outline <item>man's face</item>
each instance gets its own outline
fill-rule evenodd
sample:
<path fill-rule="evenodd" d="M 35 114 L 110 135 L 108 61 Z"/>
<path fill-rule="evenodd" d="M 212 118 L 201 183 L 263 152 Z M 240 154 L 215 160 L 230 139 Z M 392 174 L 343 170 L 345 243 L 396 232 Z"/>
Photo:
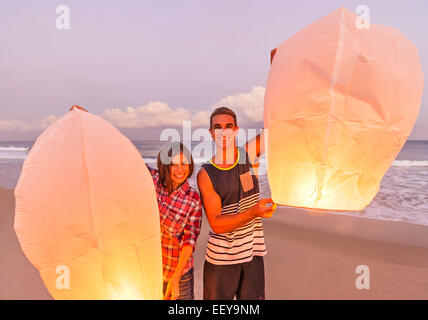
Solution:
<path fill-rule="evenodd" d="M 235 136 L 237 135 L 239 127 L 235 125 L 234 119 L 231 115 L 225 114 L 220 114 L 214 116 L 212 120 L 212 126 L 210 129 L 210 133 L 215 142 L 217 146 L 224 148 L 233 147 L 234 143 Z"/>

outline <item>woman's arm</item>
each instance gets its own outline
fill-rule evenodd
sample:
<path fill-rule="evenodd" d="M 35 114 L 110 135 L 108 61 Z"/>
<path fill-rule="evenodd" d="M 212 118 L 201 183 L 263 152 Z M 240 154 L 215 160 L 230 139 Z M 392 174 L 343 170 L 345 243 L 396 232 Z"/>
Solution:
<path fill-rule="evenodd" d="M 172 277 L 167 286 L 165 294 L 165 299 L 169 299 L 170 296 L 172 300 L 176 299 L 180 296 L 179 286 L 179 282 L 183 271 L 187 263 L 191 257 L 194 251 L 197 239 L 199 235 L 201 227 L 202 213 L 202 206 L 200 202 L 199 196 L 193 195 L 198 198 L 189 215 L 186 225 L 183 230 L 183 235 L 181 241 L 181 248 L 179 260 L 178 264 L 174 273 Z"/>
<path fill-rule="evenodd" d="M 175 300 L 180 296 L 179 283 L 181 276 L 181 274 L 185 266 L 192 255 L 194 250 L 191 246 L 187 245 L 182 248 L 182 249 L 180 253 L 179 261 L 176 269 L 171 279 L 168 283 L 165 294 L 164 299 L 168 299 Z"/>

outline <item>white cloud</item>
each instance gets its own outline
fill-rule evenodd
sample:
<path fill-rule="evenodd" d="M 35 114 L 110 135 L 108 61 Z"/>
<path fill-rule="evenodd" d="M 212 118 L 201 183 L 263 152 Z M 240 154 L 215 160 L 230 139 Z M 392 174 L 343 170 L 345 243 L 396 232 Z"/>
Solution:
<path fill-rule="evenodd" d="M 237 117 L 237 121 L 239 126 L 252 124 L 263 121 L 263 111 L 265 88 L 260 86 L 255 86 L 257 87 L 253 87 L 251 91 L 246 93 L 239 93 L 234 95 L 230 95 L 225 98 L 221 100 L 212 107 L 212 109 L 219 107 L 229 107 L 236 113 Z"/>
<path fill-rule="evenodd" d="M 191 110 L 183 108 L 172 108 L 168 104 L 159 101 L 151 102 L 145 105 L 137 107 L 128 107 L 124 110 L 118 108 L 114 108 L 105 110 L 99 115 L 117 127 L 122 128 L 150 128 L 183 127 L 183 121 L 191 121 L 193 127 L 209 127 L 209 118 L 212 111 L 218 107 L 228 107 L 235 111 L 240 126 L 253 124 L 257 122 L 263 121 L 263 103 L 265 88 L 258 86 L 253 88 L 250 92 L 236 94 L 227 96 L 212 106 L 202 110 Z M 50 115 L 43 118 L 39 122 L 29 124 L 24 121 L 16 120 L 10 121 L 0 120 L 0 130 L 16 130 L 20 131 L 31 130 L 44 130 L 55 121 L 59 118 L 54 115 Z"/>
<path fill-rule="evenodd" d="M 0 130 L 17 130 L 21 131 L 30 130 L 31 128 L 26 122 L 18 120 L 9 120 L 11 121 L 4 120 L 0 120 Z"/>
<path fill-rule="evenodd" d="M 52 123 L 57 120 L 57 117 L 53 115 L 50 115 L 45 117 L 41 120 L 35 123 L 27 123 L 26 121 L 18 120 L 0 120 L 0 130 L 7 131 L 20 131 L 39 130 L 43 130 L 47 128 Z"/>
<path fill-rule="evenodd" d="M 45 129 L 51 124 L 58 119 L 55 115 L 51 115 L 44 117 L 40 122 L 37 129 L 41 129 L 43 130 Z"/>
<path fill-rule="evenodd" d="M 191 119 L 192 123 L 192 126 L 197 127 L 204 127 L 208 128 L 209 126 L 210 121 L 209 120 L 212 110 L 204 110 L 200 111 L 197 111 L 194 115 L 193 114 Z"/>
<path fill-rule="evenodd" d="M 172 109 L 168 104 L 160 102 L 150 102 L 146 105 L 135 108 L 131 107 L 127 107 L 125 111 L 117 108 L 106 110 L 101 114 L 102 117 L 118 127 L 127 128 L 148 128 L 159 127 L 182 126 L 182 121 L 191 119 L 191 113 L 188 109 L 180 108 Z"/>
<path fill-rule="evenodd" d="M 252 88 L 251 92 L 230 95 L 215 104 L 206 110 L 190 110 L 182 108 L 172 108 L 167 103 L 159 102 L 150 102 L 147 104 L 136 108 L 128 107 L 124 110 L 118 108 L 108 109 L 101 113 L 102 117 L 118 127 L 125 128 L 145 128 L 168 127 L 181 127 L 184 121 L 191 121 L 193 127 L 208 127 L 210 114 L 215 108 L 226 106 L 234 110 L 237 115 L 239 125 L 248 125 L 263 121 L 263 105 L 265 88 L 258 86 Z"/>

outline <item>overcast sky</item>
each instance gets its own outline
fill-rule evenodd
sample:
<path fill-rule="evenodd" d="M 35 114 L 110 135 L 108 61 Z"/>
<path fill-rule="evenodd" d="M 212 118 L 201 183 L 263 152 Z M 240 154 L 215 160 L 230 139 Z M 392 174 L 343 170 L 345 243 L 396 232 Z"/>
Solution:
<path fill-rule="evenodd" d="M 428 0 L 403 1 L 381 0 L 350 1 L 326 0 L 273 1 L 229 0 L 132 1 L 128 0 L 106 1 L 91 0 L 51 1 L 9 0 L 0 3 L 0 140 L 34 140 L 42 130 L 58 117 L 63 116 L 71 105 L 78 104 L 109 119 L 133 139 L 158 139 L 160 127 L 181 125 L 182 121 L 191 119 L 194 126 L 209 126 L 209 112 L 214 105 L 229 104 L 235 109 L 241 122 L 261 127 L 264 89 L 269 69 L 269 51 L 304 27 L 343 5 L 354 11 L 358 5 L 365 4 L 370 8 L 371 23 L 388 25 L 398 29 L 417 46 L 425 77 L 428 75 L 428 43 L 426 34 L 428 29 Z M 425 90 L 419 117 L 410 139 L 428 139 L 428 95 Z M 70 30 L 57 30 L 55 23 L 58 15 L 55 11 L 58 5 L 67 5 L 70 9 Z"/>

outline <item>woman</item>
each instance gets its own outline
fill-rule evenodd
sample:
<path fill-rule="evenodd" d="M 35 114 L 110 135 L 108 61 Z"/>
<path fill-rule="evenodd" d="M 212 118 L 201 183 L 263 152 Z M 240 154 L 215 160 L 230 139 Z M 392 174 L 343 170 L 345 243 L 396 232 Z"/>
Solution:
<path fill-rule="evenodd" d="M 173 142 L 167 144 L 162 148 L 157 157 L 157 170 L 148 166 L 155 184 L 160 215 L 163 269 L 163 285 L 164 299 L 194 300 L 194 282 L 193 255 L 195 244 L 200 232 L 202 210 L 200 197 L 197 191 L 189 185 L 187 179 L 193 174 L 194 164 L 192 156 L 188 149 L 181 142 Z"/>

